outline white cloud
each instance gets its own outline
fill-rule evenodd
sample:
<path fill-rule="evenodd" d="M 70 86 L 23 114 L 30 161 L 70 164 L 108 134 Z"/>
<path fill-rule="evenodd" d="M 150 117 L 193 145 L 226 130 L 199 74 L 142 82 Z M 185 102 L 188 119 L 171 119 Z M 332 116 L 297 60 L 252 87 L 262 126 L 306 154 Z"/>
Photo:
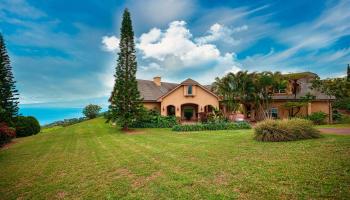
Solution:
<path fill-rule="evenodd" d="M 119 49 L 119 45 L 120 39 L 115 36 L 103 36 L 102 40 L 103 48 L 104 50 L 112 52 L 120 50 Z"/>
<path fill-rule="evenodd" d="M 140 41 L 137 47 L 142 53 L 145 59 L 149 58 L 153 58 L 163 62 L 166 58 L 174 56 L 178 58 L 182 61 L 184 66 L 194 66 L 202 64 L 216 59 L 220 54 L 219 50 L 217 49 L 215 45 L 207 44 L 197 44 L 192 41 L 192 35 L 186 27 L 186 22 L 182 21 L 173 21 L 165 31 L 161 31 L 160 29 L 154 28 L 147 33 L 141 34 Z"/>
<path fill-rule="evenodd" d="M 312 21 L 296 25 L 285 29 L 281 29 L 275 36 L 279 42 L 289 47 L 281 51 L 275 52 L 273 50 L 266 54 L 258 54 L 246 57 L 242 62 L 245 66 L 253 67 L 258 70 L 278 70 L 291 72 L 296 71 L 312 71 L 318 73 L 321 77 L 338 76 L 339 70 L 343 71 L 350 58 L 350 46 L 335 50 L 332 46 L 341 38 L 350 34 L 350 13 L 347 11 L 350 6 L 350 1 L 340 1 L 334 5 L 329 7 L 323 11 L 319 17 Z"/>
<path fill-rule="evenodd" d="M 47 16 L 46 15 L 46 14 L 40 10 L 30 5 L 24 0 L 2 0 L 0 4 L 0 11 L 5 11 L 16 15 L 21 17 L 25 17 L 33 19 L 36 19 Z"/>
<path fill-rule="evenodd" d="M 186 21 L 172 21 L 164 31 L 158 28 L 153 28 L 136 39 L 136 47 L 139 53 L 142 57 L 137 75 L 138 78 L 149 79 L 156 75 L 162 75 L 166 80 L 173 81 L 181 81 L 186 74 L 204 83 L 210 83 L 217 76 L 221 76 L 230 71 L 236 72 L 242 68 L 242 66 L 237 60 L 235 53 L 224 53 L 223 55 L 215 45 L 207 43 L 199 43 L 195 42 L 197 38 L 193 37 L 190 31 L 186 26 Z M 243 26 L 235 29 L 230 29 L 230 33 L 238 32 L 247 29 L 247 27 Z M 105 47 L 109 40 L 114 44 L 116 44 L 110 38 L 117 38 L 113 36 L 110 37 L 104 37 L 103 39 Z M 108 80 L 111 78 L 110 73 L 106 73 L 101 77 L 102 81 L 106 75 Z M 217 29 L 218 24 L 214 24 L 211 29 L 214 31 L 222 31 Z M 111 84 L 112 80 L 107 82 Z"/>
<path fill-rule="evenodd" d="M 159 71 L 157 70 L 161 71 L 164 70 L 160 65 L 154 62 L 151 63 L 147 66 L 140 66 L 141 70 L 146 71 Z"/>
<path fill-rule="evenodd" d="M 248 26 L 246 25 L 241 26 L 233 29 L 231 29 L 221 24 L 216 23 L 211 26 L 209 31 L 208 32 L 209 34 L 205 36 L 197 38 L 196 37 L 196 42 L 200 44 L 205 44 L 217 41 L 221 41 L 227 43 L 231 45 L 237 45 L 240 41 L 233 38 L 233 34 L 239 32 L 244 31 L 248 29 Z"/>

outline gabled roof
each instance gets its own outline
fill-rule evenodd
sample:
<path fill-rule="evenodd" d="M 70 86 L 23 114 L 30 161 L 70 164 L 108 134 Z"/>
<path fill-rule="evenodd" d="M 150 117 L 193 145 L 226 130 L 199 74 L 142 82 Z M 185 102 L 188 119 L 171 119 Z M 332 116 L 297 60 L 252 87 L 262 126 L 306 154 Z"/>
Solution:
<path fill-rule="evenodd" d="M 181 85 L 201 85 L 199 83 L 190 78 L 186 79 L 185 81 L 181 82 Z"/>
<path fill-rule="evenodd" d="M 144 101 L 156 101 L 158 98 L 167 93 L 176 87 L 178 84 L 175 83 L 161 82 L 161 86 L 157 86 L 152 80 L 145 80 L 137 79 L 137 84 L 140 94 Z"/>
<path fill-rule="evenodd" d="M 206 87 L 200 84 L 192 79 L 189 78 L 187 79 L 186 80 L 182 82 L 170 91 L 163 95 L 158 98 L 158 101 L 170 94 L 181 86 L 188 85 L 195 85 L 201 87 L 201 88 L 209 93 L 219 99 L 218 95 L 216 94 Z"/>
<path fill-rule="evenodd" d="M 179 84 L 175 83 L 163 82 L 162 81 L 160 86 L 156 85 L 153 80 L 147 80 L 137 79 L 137 83 L 138 89 L 142 98 L 144 102 L 155 102 L 171 93 L 181 86 L 186 85 L 196 85 L 200 87 L 209 93 L 218 98 L 218 96 L 210 90 L 211 85 L 206 85 L 204 86 L 200 84 L 192 79 L 188 78 Z"/>

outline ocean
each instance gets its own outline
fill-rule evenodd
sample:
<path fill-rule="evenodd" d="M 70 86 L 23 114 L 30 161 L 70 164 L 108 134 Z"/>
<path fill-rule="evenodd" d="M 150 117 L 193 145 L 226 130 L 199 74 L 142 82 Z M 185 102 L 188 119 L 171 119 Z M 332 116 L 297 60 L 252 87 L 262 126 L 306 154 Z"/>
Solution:
<path fill-rule="evenodd" d="M 24 116 L 33 116 L 39 120 L 40 124 L 41 125 L 45 125 L 51 123 L 55 121 L 64 120 L 62 119 L 76 118 L 83 117 L 84 116 L 82 112 L 83 108 L 71 108 L 51 107 L 20 107 L 20 109 L 19 113 L 23 115 Z"/>

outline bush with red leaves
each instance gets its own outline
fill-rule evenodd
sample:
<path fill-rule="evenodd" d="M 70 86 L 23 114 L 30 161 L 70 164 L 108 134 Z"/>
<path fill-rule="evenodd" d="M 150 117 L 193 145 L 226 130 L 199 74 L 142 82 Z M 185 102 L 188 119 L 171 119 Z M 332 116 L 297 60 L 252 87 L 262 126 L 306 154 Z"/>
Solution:
<path fill-rule="evenodd" d="M 4 145 L 12 140 L 12 138 L 16 137 L 16 133 L 15 129 L 10 127 L 5 123 L 0 123 L 0 147 Z"/>

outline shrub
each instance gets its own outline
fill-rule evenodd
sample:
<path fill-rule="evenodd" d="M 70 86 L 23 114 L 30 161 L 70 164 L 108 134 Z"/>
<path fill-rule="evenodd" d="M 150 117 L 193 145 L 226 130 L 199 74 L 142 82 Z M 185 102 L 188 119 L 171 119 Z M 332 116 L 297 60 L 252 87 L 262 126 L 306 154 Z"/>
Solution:
<path fill-rule="evenodd" d="M 320 137 L 319 131 L 313 127 L 313 125 L 311 121 L 304 119 L 295 118 L 288 120 L 289 119 L 279 120 L 266 120 L 256 124 L 255 131 L 255 139 L 259 141 L 272 141 L 270 142 L 288 141 L 316 138 Z"/>
<path fill-rule="evenodd" d="M 324 123 L 327 116 L 327 114 L 323 112 L 315 112 L 311 114 L 307 117 L 306 118 L 310 120 L 315 124 L 320 125 L 318 124 L 322 124 Z"/>
<path fill-rule="evenodd" d="M 44 125 L 43 127 L 46 128 L 57 126 L 62 126 L 64 127 L 79 123 L 84 121 L 88 120 L 87 118 L 83 117 L 79 118 L 76 118 L 66 119 L 58 121 L 53 122 L 49 124 Z"/>
<path fill-rule="evenodd" d="M 101 109 L 101 107 L 97 105 L 91 104 L 87 105 L 83 110 L 83 113 L 87 118 L 92 119 L 97 117 L 98 116 Z"/>
<path fill-rule="evenodd" d="M 245 122 L 238 122 L 234 123 L 226 122 L 220 122 L 216 123 L 202 123 L 186 125 L 175 125 L 171 130 L 179 132 L 196 131 L 215 130 L 229 130 L 246 129 L 250 129 L 251 127 L 249 123 Z"/>
<path fill-rule="evenodd" d="M 16 133 L 17 137 L 23 137 L 27 136 L 34 135 L 40 132 L 40 125 L 38 121 L 34 117 L 30 116 L 19 116 L 15 118 L 15 123 Z"/>
<path fill-rule="evenodd" d="M 161 116 L 159 113 L 159 112 L 152 110 L 145 110 L 139 117 L 138 115 L 138 119 L 129 126 L 132 128 L 170 128 L 178 124 L 177 119 L 175 116 Z"/>
<path fill-rule="evenodd" d="M 10 127 L 5 123 L 0 123 L 0 147 L 1 147 L 5 144 L 11 141 L 16 135 L 15 129 Z"/>

